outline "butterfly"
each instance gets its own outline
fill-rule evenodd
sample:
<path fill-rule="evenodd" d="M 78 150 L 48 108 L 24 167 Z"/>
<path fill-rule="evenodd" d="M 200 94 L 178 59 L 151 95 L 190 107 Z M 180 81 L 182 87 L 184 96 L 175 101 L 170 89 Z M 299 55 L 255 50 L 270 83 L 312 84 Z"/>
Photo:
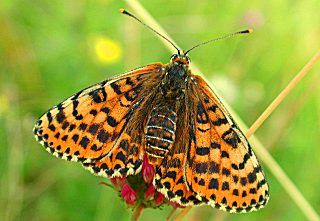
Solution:
<path fill-rule="evenodd" d="M 191 49 L 185 52 L 178 49 L 178 53 L 173 55 L 168 64 L 154 63 L 133 70 L 96 84 L 80 91 L 52 108 L 41 117 L 34 126 L 34 133 L 37 140 L 53 155 L 66 160 L 81 162 L 83 166 L 95 174 L 109 178 L 114 177 L 134 175 L 141 171 L 143 157 L 146 153 L 149 163 L 154 166 L 156 172 L 154 177 L 153 184 L 158 192 L 162 193 L 169 200 L 184 206 L 200 205 L 205 204 L 229 212 L 248 212 L 257 210 L 265 206 L 269 198 L 268 184 L 263 171 L 248 141 L 218 97 L 202 77 L 193 73 L 190 68 L 190 59 L 187 54 Z M 239 33 L 249 33 L 248 30 Z"/>

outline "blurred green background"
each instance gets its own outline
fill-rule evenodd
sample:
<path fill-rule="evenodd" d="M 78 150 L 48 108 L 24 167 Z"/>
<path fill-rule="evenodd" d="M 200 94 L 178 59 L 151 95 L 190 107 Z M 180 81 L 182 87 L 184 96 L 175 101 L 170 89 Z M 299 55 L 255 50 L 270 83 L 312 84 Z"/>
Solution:
<path fill-rule="evenodd" d="M 96 220 L 129 220 L 130 212 L 114 191 L 98 183 L 106 179 L 94 176 L 82 168 L 80 164 L 63 161 L 48 154 L 35 140 L 32 133 L 33 123 L 48 109 L 79 90 L 116 74 L 150 63 L 160 61 L 167 63 L 171 55 L 153 33 L 131 19 L 120 14 L 119 8 L 129 8 L 124 1 L 100 0 L 95 1 L 73 0 L 60 1 L 56 0 L 3 0 L 0 5 L 0 203 L 0 220 Z M 320 47 L 320 0 L 290 1 L 260 1 L 244 0 L 240 2 L 232 1 L 186 1 L 143 0 L 139 1 L 185 50 L 197 43 L 232 32 L 252 27 L 256 30 L 253 34 L 225 40 L 199 48 L 190 54 L 192 61 L 197 64 L 219 92 L 247 124 L 251 125 L 269 104 Z M 318 63 L 255 134 L 293 181 L 316 211 L 320 212 L 320 150 L 319 146 L 320 128 L 319 64 Z M 266 208 L 254 213 L 238 215 L 230 215 L 205 206 L 193 209 L 184 220 L 284 220 L 303 220 L 307 219 L 263 163 L 271 191 L 271 198 Z M 146 209 L 140 220 L 163 220 L 172 208 L 166 207 L 162 210 Z"/>

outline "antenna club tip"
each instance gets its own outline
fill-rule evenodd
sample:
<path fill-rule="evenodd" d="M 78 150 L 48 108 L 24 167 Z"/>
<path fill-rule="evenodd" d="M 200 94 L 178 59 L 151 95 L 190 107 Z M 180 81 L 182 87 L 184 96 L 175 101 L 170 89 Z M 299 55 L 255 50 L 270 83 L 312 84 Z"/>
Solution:
<path fill-rule="evenodd" d="M 249 28 L 248 31 L 248 33 L 253 33 L 254 30 L 251 28 Z"/>
<path fill-rule="evenodd" d="M 121 8 L 119 9 L 120 13 L 125 13 L 125 9 Z"/>

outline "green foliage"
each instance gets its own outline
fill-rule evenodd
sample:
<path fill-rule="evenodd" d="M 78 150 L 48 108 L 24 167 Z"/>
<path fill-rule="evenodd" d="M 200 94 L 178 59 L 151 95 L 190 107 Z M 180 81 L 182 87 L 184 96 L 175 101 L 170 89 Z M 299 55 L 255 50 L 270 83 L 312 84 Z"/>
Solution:
<path fill-rule="evenodd" d="M 37 118 L 49 108 L 81 89 L 114 75 L 150 63 L 160 61 L 167 63 L 171 55 L 151 32 L 118 12 L 119 8 L 126 7 L 123 1 L 100 0 L 96 1 L 77 1 L 3 0 L 0 7 L 0 199 L 0 220 L 120 220 L 129 220 L 130 212 L 114 190 L 97 184 L 107 179 L 94 176 L 81 168 L 80 164 L 66 162 L 52 157 L 33 139 L 32 128 Z M 198 65 L 206 76 L 249 126 L 320 47 L 320 29 L 319 0 L 294 1 L 219 1 L 189 1 L 140 0 L 142 4 L 183 48 L 187 49 L 200 42 L 232 32 L 252 27 L 256 30 L 253 34 L 229 39 L 199 48 L 190 53 L 191 60 Z M 257 135 L 300 190 L 316 211 L 320 211 L 319 147 L 320 121 L 319 77 L 315 76 L 319 71 L 319 63 L 278 108 L 258 131 Z M 246 215 L 225 215 L 225 220 L 305 220 L 304 215 L 262 163 L 270 183 L 271 199 L 264 210 Z M 94 49 L 96 36 L 101 36 L 115 43 L 123 51 L 121 57 L 108 63 L 98 59 Z M 197 217 L 202 220 L 209 220 L 221 216 L 222 212 L 208 207 L 193 209 L 187 220 Z M 164 220 L 171 208 L 166 207 L 161 210 L 149 209 L 143 212 L 141 220 Z"/>

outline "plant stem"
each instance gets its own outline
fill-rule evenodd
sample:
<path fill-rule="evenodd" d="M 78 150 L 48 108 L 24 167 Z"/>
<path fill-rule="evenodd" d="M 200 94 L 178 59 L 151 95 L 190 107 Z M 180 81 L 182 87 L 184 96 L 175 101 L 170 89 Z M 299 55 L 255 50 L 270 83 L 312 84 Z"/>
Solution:
<path fill-rule="evenodd" d="M 260 116 L 253 124 L 247 132 L 246 135 L 248 139 L 262 124 L 268 117 L 280 104 L 286 97 L 296 86 L 300 81 L 309 71 L 315 64 L 320 58 L 320 51 L 318 51 L 311 59 L 301 70 L 289 83 L 274 100 L 265 110 Z"/>
<path fill-rule="evenodd" d="M 177 215 L 177 216 L 174 221 L 181 221 L 191 209 L 193 207 L 190 206 L 185 208 Z"/>
<path fill-rule="evenodd" d="M 170 212 L 166 218 L 166 221 L 170 221 L 173 215 L 177 208 L 175 207 L 173 207 L 173 208 Z"/>
<path fill-rule="evenodd" d="M 142 211 L 144 207 L 141 203 L 134 211 L 131 218 L 131 221 L 136 221 L 138 220 L 142 213 Z"/>

